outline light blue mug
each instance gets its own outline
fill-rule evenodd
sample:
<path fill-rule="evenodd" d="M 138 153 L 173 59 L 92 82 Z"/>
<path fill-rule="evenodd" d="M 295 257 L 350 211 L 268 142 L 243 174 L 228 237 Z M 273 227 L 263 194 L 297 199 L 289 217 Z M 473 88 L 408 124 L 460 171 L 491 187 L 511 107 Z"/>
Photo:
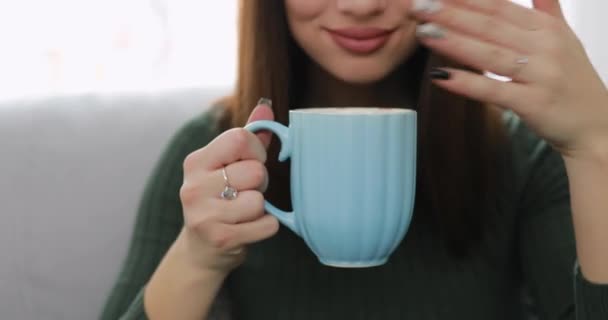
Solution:
<path fill-rule="evenodd" d="M 289 128 L 273 121 L 258 121 L 248 124 L 245 128 L 253 132 L 269 130 L 278 136 L 282 144 L 278 160 L 283 161 L 291 157 L 291 192 L 293 212 L 284 212 L 266 201 L 265 210 L 302 238 L 323 264 L 336 267 L 370 267 L 384 264 L 405 236 L 411 220 L 415 195 L 416 174 L 417 116 L 416 111 L 403 109 L 355 108 L 291 109 Z"/>

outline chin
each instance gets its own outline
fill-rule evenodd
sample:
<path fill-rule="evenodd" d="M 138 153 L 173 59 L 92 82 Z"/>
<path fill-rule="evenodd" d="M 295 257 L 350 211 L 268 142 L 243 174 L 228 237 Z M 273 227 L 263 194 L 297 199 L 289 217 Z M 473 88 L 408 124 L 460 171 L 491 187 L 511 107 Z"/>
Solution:
<path fill-rule="evenodd" d="M 348 67 L 334 70 L 328 70 L 335 78 L 348 83 L 365 85 L 372 84 L 378 82 L 388 76 L 392 69 L 386 68 L 366 68 Z"/>

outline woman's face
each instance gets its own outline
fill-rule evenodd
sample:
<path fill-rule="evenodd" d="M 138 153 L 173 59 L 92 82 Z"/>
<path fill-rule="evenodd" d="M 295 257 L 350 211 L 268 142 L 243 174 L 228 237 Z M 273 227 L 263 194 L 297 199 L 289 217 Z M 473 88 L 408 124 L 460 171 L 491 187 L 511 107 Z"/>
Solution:
<path fill-rule="evenodd" d="M 291 33 L 301 48 L 328 73 L 345 82 L 363 84 L 373 83 L 385 77 L 410 55 L 415 50 L 415 21 L 409 18 L 411 0 L 285 0 L 287 18 Z"/>

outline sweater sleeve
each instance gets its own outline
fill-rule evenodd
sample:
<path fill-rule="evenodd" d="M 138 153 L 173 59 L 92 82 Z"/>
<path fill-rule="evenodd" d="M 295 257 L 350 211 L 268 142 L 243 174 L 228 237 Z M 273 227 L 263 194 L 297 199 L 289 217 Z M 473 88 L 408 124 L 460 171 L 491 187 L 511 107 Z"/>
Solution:
<path fill-rule="evenodd" d="M 120 319 L 124 320 L 147 319 L 143 307 L 143 288 L 156 268 L 160 261 L 176 238 L 183 224 L 182 210 L 179 193 L 183 179 L 183 161 L 188 154 L 204 146 L 214 138 L 218 132 L 217 124 L 218 108 L 212 110 L 186 123 L 172 138 L 155 167 L 148 180 L 141 198 L 130 245 L 127 256 L 122 269 L 102 312 L 100 320 L 113 320 Z M 226 319 L 223 317 L 215 317 L 215 319 Z"/>
<path fill-rule="evenodd" d="M 520 199 L 519 215 L 519 245 L 523 275 L 540 320 L 593 320 L 608 319 L 608 286 L 590 285 L 573 267 L 576 262 L 576 248 L 572 220 L 568 179 L 563 159 L 552 147 L 519 124 L 520 149 L 515 151 L 518 158 L 526 172 Z"/>
<path fill-rule="evenodd" d="M 574 272 L 575 272 L 575 287 L 577 311 L 577 319 L 580 320 L 608 319 L 608 285 L 604 284 L 594 284 L 585 279 L 580 271 L 578 264 L 576 264 Z"/>

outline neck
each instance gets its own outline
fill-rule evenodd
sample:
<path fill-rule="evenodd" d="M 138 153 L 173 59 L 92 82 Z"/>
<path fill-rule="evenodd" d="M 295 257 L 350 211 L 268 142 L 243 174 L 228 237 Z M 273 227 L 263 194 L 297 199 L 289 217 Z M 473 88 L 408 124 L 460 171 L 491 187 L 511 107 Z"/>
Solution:
<path fill-rule="evenodd" d="M 406 107 L 411 108 L 415 102 L 411 83 L 408 83 L 407 78 L 404 74 L 403 68 L 399 68 L 391 74 L 378 82 L 367 84 L 348 83 L 334 77 L 328 73 L 315 63 L 311 63 L 307 71 L 307 78 L 308 86 L 306 94 L 302 102 L 307 106 L 324 107 L 365 106 L 401 108 Z"/>

